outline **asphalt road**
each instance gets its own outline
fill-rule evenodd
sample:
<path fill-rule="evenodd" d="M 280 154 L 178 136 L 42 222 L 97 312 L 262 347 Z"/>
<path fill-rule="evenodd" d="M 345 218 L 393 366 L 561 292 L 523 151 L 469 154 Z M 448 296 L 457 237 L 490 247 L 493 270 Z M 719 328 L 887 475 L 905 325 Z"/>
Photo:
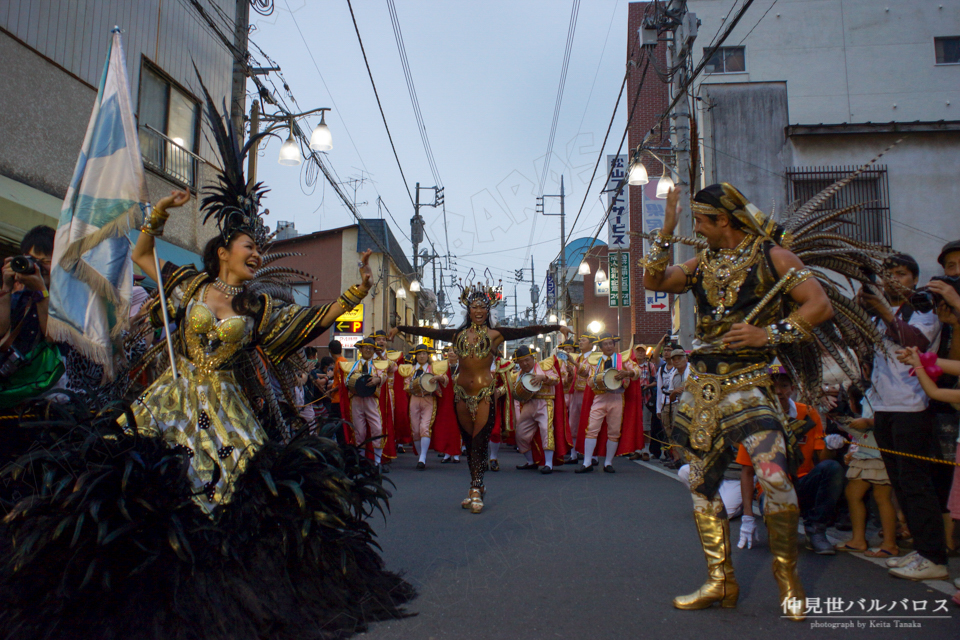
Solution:
<path fill-rule="evenodd" d="M 738 608 L 680 612 L 671 606 L 671 597 L 693 591 L 705 580 L 705 566 L 693 522 L 688 490 L 674 477 L 623 458 L 616 461 L 616 475 L 597 472 L 576 476 L 568 465 L 547 476 L 513 468 L 523 460 L 517 452 L 501 453 L 501 472 L 488 474 L 485 512 L 476 516 L 459 507 L 470 483 L 466 463 L 442 465 L 431 455 L 426 471 L 416 471 L 412 454 L 400 455 L 389 477 L 396 485 L 388 518 L 375 523 L 388 567 L 402 572 L 421 594 L 409 607 L 416 617 L 376 624 L 362 637 L 380 640 L 595 638 L 777 638 L 960 638 L 960 609 L 949 602 L 948 584 L 929 585 L 890 578 L 882 568 L 849 553 L 822 557 L 801 548 L 800 573 L 809 597 L 820 597 L 825 611 L 827 598 L 841 598 L 846 614 L 796 623 L 779 619 L 777 588 L 770 570 L 771 558 L 765 542 L 751 550 L 734 550 L 734 562 L 741 591 Z M 920 623 L 920 628 L 895 627 L 895 621 Z M 960 576 L 960 563 L 952 559 L 951 577 Z M 817 624 L 850 624 L 854 628 L 826 628 Z M 738 539 L 739 519 L 731 525 L 734 542 Z"/>

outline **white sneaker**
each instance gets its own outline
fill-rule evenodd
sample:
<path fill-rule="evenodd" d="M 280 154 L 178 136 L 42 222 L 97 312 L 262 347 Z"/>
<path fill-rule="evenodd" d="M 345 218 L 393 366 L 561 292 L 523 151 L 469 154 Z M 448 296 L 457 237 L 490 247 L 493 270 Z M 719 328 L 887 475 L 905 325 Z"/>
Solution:
<path fill-rule="evenodd" d="M 885 562 L 887 567 L 894 568 L 906 566 L 915 560 L 918 554 L 918 551 L 912 551 L 905 555 L 887 559 Z"/>
<path fill-rule="evenodd" d="M 889 570 L 890 576 L 918 581 L 923 580 L 944 580 L 948 578 L 948 571 L 946 565 L 938 565 L 929 560 L 918 555 L 915 561 L 903 567 L 893 568 Z"/>

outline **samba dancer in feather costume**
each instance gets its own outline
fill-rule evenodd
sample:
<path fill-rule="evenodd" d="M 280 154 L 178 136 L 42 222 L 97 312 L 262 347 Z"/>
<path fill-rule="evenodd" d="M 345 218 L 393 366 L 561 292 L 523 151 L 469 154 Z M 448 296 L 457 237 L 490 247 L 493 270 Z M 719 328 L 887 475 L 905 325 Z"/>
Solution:
<path fill-rule="evenodd" d="M 375 467 L 354 447 L 341 450 L 330 437 L 332 426 L 320 438 L 281 419 L 269 380 L 277 379 L 286 394 L 291 362 L 297 351 L 361 301 L 372 284 L 367 251 L 359 264 L 362 283 L 349 288 L 334 304 L 303 308 L 275 296 L 284 268 L 263 266 L 260 253 L 268 239 L 259 211 L 263 187 L 245 180 L 241 163 L 257 138 L 240 148 L 230 122 L 220 116 L 207 93 L 208 117 L 225 166 L 217 184 L 207 190 L 201 206 L 220 231 L 204 250 L 205 272 L 166 263 L 161 268 L 177 358 L 129 410 L 102 412 L 95 418 L 73 406 L 35 406 L 17 427 L 37 442 L 26 455 L 4 469 L 27 495 L 8 512 L 2 544 L 4 613 L 0 614 L 0 636 L 22 638 L 224 639 L 339 638 L 364 629 L 368 621 L 406 615 L 398 607 L 415 595 L 411 586 L 383 568 L 367 518 L 385 505 L 388 494 Z M 159 201 L 143 225 L 133 259 L 151 278 L 158 278 L 152 257 L 154 241 L 161 235 L 170 210 L 187 202 L 189 193 L 176 192 Z M 151 313 L 154 324 L 162 327 L 162 310 L 157 303 Z"/>
<path fill-rule="evenodd" d="M 651 250 L 642 262 L 645 288 L 673 293 L 693 292 L 697 316 L 694 349 L 690 357 L 691 372 L 680 400 L 672 439 L 683 447 L 691 469 L 690 480 L 696 524 L 708 565 L 708 581 L 696 592 L 673 599 L 675 608 L 702 609 L 717 603 L 734 608 L 740 592 L 733 571 L 728 518 L 717 490 L 737 442 L 749 451 L 756 475 L 766 494 L 764 513 L 784 615 L 802 621 L 806 600 L 796 570 L 799 506 L 790 475 L 798 462 L 794 427 L 779 408 L 767 369 L 777 356 L 800 384 L 802 394 L 817 401 L 821 392 L 823 351 L 831 355 L 846 373 L 857 370 L 851 358 L 865 356 L 879 337 L 868 318 L 825 273 L 830 269 L 851 280 L 864 281 L 881 272 L 880 259 L 887 250 L 846 238 L 835 231 L 845 215 L 860 207 L 817 211 L 831 196 L 877 159 L 823 191 L 801 207 L 790 208 L 784 227 L 772 221 L 728 183 L 712 185 L 695 194 L 692 204 L 696 232 L 706 240 L 673 238 L 679 190 L 668 194 L 664 227 L 652 237 Z M 698 256 L 684 263 L 668 267 L 671 243 L 679 241 L 700 246 Z"/>
<path fill-rule="evenodd" d="M 467 453 L 471 482 L 468 497 L 461 502 L 461 506 L 476 514 L 482 512 L 485 489 L 483 481 L 486 470 L 489 438 L 495 424 L 496 414 L 494 401 L 495 377 L 490 368 L 501 344 L 505 341 L 535 336 L 541 333 L 560 331 L 566 336 L 570 331 L 563 325 L 549 325 L 514 328 L 496 326 L 491 307 L 502 300 L 502 287 L 493 285 L 492 276 L 488 275 L 486 282 L 472 282 L 472 269 L 465 286 L 461 285 L 460 301 L 466 311 L 465 321 L 458 329 L 436 329 L 412 326 L 399 326 L 390 330 L 387 339 L 392 339 L 398 331 L 407 334 L 420 336 L 452 343 L 459 358 L 459 371 L 454 381 L 454 397 L 457 420 Z"/>

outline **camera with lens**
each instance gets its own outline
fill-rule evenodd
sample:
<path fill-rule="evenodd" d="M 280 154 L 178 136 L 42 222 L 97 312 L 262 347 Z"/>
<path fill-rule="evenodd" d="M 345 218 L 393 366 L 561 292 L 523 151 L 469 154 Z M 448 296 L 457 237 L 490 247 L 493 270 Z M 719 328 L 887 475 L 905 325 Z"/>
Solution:
<path fill-rule="evenodd" d="M 910 304 L 917 312 L 926 313 L 933 311 L 942 300 L 942 296 L 928 289 L 925 285 L 913 291 L 909 299 Z M 956 276 L 935 276 L 930 280 L 944 282 L 950 285 L 960 294 L 960 277 Z"/>
<path fill-rule="evenodd" d="M 10 263 L 10 268 L 16 273 L 23 275 L 32 275 L 36 273 L 37 269 L 37 261 L 32 257 L 28 255 L 21 255 L 13 258 Z"/>

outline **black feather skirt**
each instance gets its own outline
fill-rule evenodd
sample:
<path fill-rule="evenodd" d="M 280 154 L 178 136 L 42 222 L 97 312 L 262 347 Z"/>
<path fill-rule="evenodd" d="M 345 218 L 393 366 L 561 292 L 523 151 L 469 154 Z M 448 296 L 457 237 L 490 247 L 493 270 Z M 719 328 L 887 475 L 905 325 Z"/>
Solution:
<path fill-rule="evenodd" d="M 93 417 L 71 405 L 35 405 L 12 427 L 4 429 L 5 444 L 30 443 L 13 462 L 8 459 L 0 474 L 0 486 L 6 514 L 0 529 L 0 599 L 0 638 L 192 640 L 317 639 L 343 638 L 366 629 L 368 622 L 407 616 L 401 606 L 416 596 L 413 588 L 399 576 L 385 569 L 368 519 L 377 512 L 384 515 L 389 495 L 375 466 L 355 448 L 340 448 L 327 430 L 320 437 L 302 433 L 287 444 L 268 442 L 260 448 L 235 482 L 233 498 L 210 518 L 192 499 L 186 455 L 118 426 L 119 409 Z"/>

